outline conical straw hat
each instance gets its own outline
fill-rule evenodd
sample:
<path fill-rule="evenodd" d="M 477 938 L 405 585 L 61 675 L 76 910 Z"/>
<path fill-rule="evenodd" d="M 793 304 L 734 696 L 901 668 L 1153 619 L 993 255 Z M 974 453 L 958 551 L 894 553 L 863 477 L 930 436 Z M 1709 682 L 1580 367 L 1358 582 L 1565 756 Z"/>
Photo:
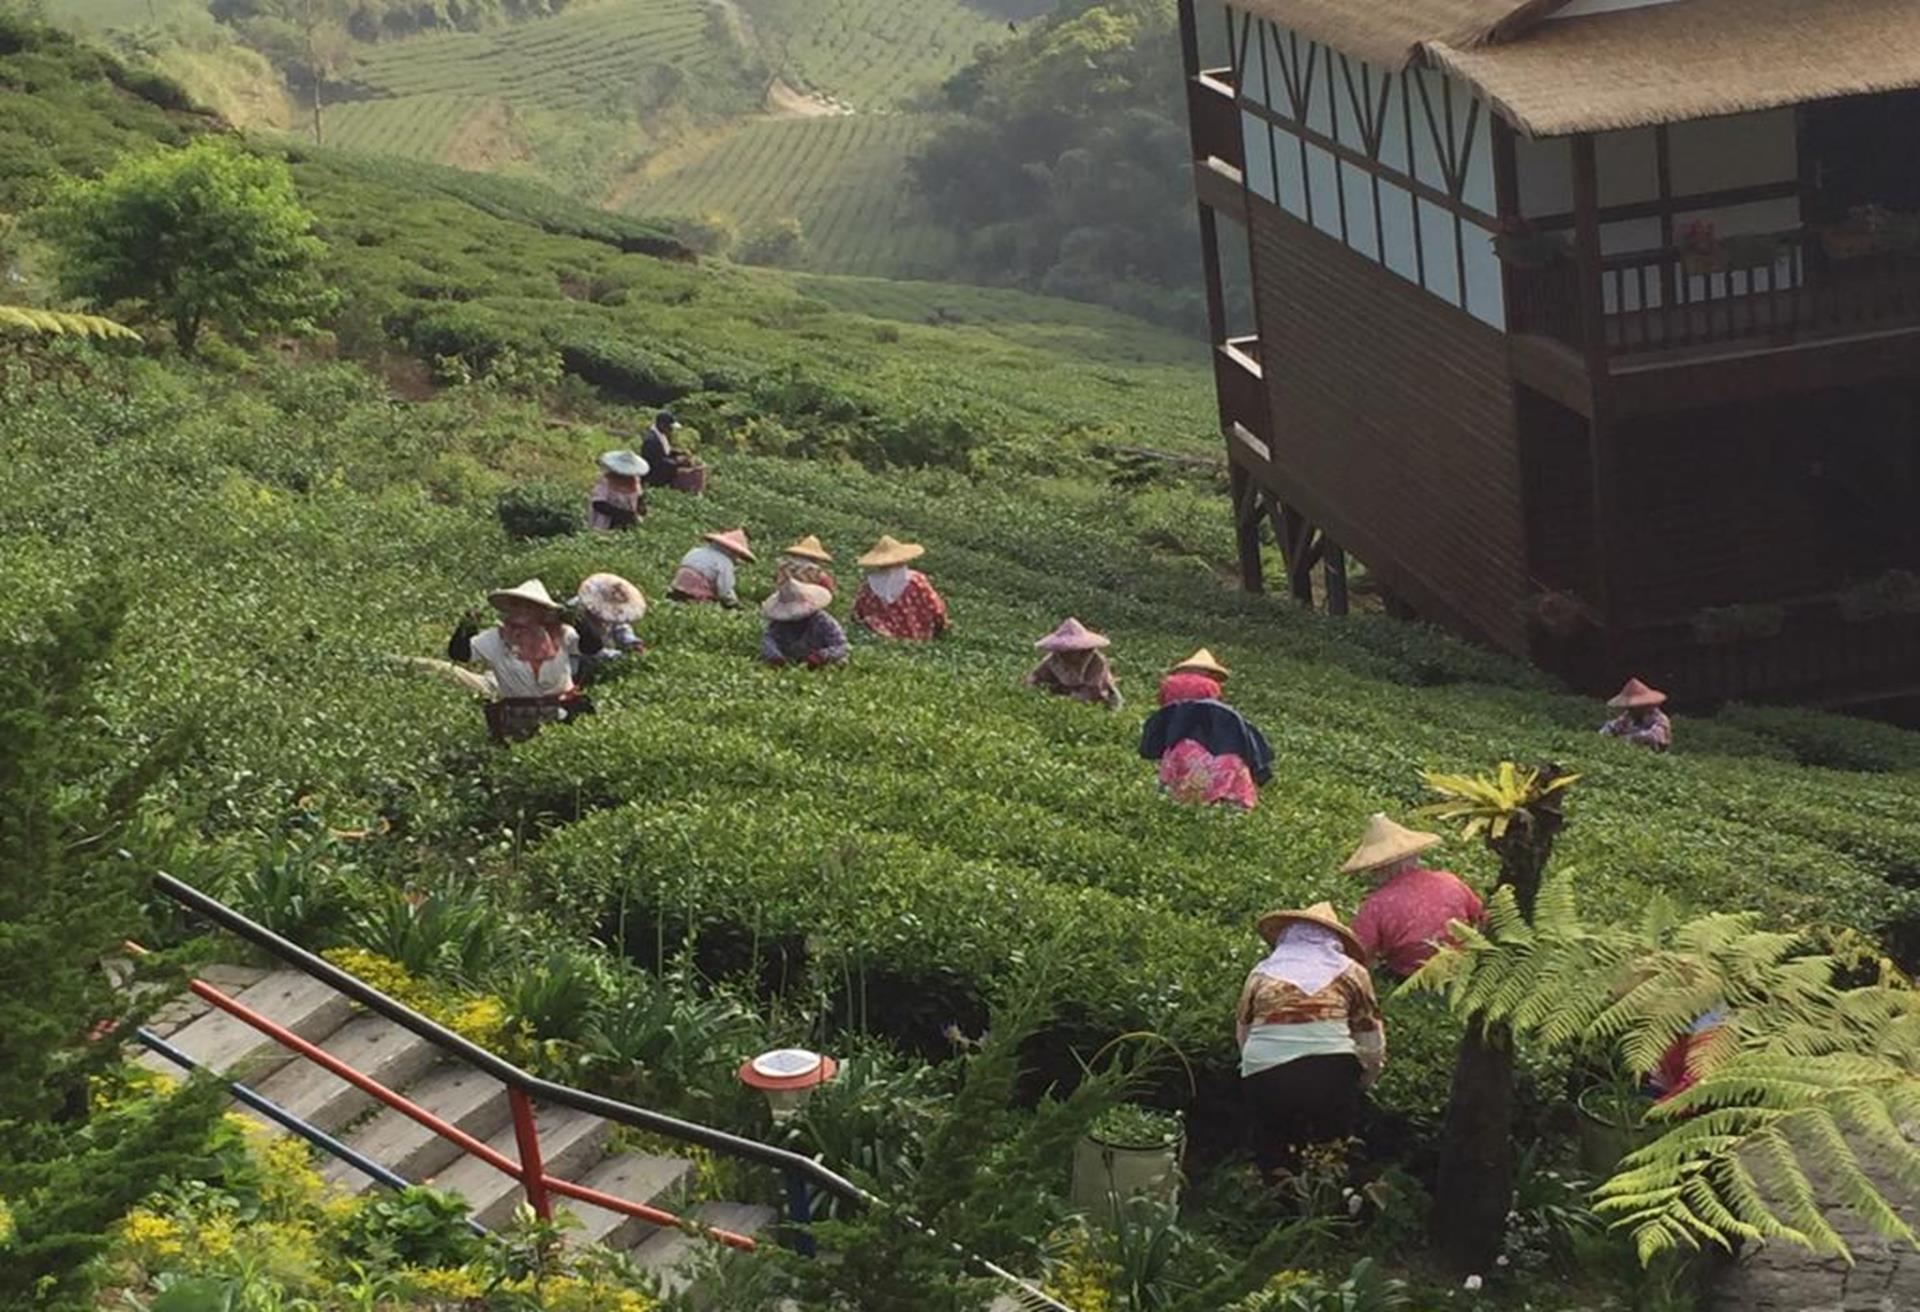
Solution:
<path fill-rule="evenodd" d="M 781 554 L 826 563 L 832 562 L 833 558 L 816 535 L 808 535 L 783 549 Z"/>
<path fill-rule="evenodd" d="M 1171 672 L 1195 672 L 1209 674 L 1219 679 L 1227 678 L 1230 672 L 1214 658 L 1209 649 L 1202 647 L 1191 656 L 1171 667 Z"/>
<path fill-rule="evenodd" d="M 1430 849 L 1443 841 L 1439 835 L 1410 829 L 1393 821 L 1383 813 L 1375 813 L 1370 819 L 1360 844 L 1342 868 L 1343 873 L 1360 873 Z"/>
<path fill-rule="evenodd" d="M 1339 936 L 1348 954 L 1364 964 L 1366 960 L 1366 954 L 1356 937 L 1339 919 L 1331 903 L 1323 901 L 1304 909 L 1271 911 L 1258 920 L 1258 932 L 1271 945 L 1277 941 L 1280 933 L 1288 924 L 1298 923 L 1314 924 L 1333 931 Z"/>
<path fill-rule="evenodd" d="M 616 574 L 601 572 L 589 576 L 580 584 L 577 594 L 581 604 L 599 620 L 609 623 L 634 623 L 645 616 L 647 603 L 640 589 L 631 582 Z"/>
<path fill-rule="evenodd" d="M 806 618 L 824 609 L 832 600 L 832 594 L 827 588 L 788 579 L 761 604 L 762 615 L 772 620 L 786 621 Z"/>
<path fill-rule="evenodd" d="M 600 468 L 617 475 L 635 478 L 644 477 L 649 471 L 650 467 L 647 461 L 636 453 L 629 450 L 622 449 L 605 452 L 597 458 Z"/>
<path fill-rule="evenodd" d="M 527 603 L 544 608 L 557 616 L 564 608 L 552 598 L 542 581 L 535 577 L 509 589 L 497 589 L 488 593 L 488 601 L 497 609 L 503 610 L 514 602 Z"/>
<path fill-rule="evenodd" d="M 719 546 L 738 558 L 750 561 L 757 560 L 749 545 L 746 532 L 743 528 L 721 532 L 710 532 L 703 535 L 705 540 Z"/>
<path fill-rule="evenodd" d="M 1624 709 L 1658 706 L 1667 701 L 1667 695 L 1636 678 L 1629 678 L 1620 691 L 1607 703 L 1611 708 Z"/>
<path fill-rule="evenodd" d="M 1087 628 L 1076 618 L 1069 617 L 1054 631 L 1033 643 L 1037 649 L 1055 652 L 1095 650 L 1108 647 L 1111 643 L 1108 638 Z"/>
<path fill-rule="evenodd" d="M 925 548 L 919 544 L 902 542 L 889 535 L 882 535 L 870 550 L 857 559 L 857 565 L 863 568 L 886 568 L 904 564 L 923 555 Z"/>

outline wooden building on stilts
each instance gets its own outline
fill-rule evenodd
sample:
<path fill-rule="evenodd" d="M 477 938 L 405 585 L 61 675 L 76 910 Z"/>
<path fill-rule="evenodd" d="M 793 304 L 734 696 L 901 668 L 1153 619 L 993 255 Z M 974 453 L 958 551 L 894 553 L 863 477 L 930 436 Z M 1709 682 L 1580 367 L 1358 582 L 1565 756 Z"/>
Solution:
<path fill-rule="evenodd" d="M 1594 691 L 1637 673 L 1685 700 L 1768 699 L 1839 705 L 1920 694 L 1920 0 L 1181 0 L 1183 42 L 1219 401 L 1246 587 L 1262 587 L 1262 534 L 1271 527 L 1295 597 L 1343 609 L 1350 552 L 1396 606 L 1529 658 Z M 1235 325 L 1234 263 L 1251 289 L 1250 322 Z"/>

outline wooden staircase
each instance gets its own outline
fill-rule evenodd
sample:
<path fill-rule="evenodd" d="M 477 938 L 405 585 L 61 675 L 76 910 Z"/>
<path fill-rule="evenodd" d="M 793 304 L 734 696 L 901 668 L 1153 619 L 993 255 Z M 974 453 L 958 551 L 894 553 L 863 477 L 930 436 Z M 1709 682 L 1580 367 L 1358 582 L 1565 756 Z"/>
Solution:
<path fill-rule="evenodd" d="M 201 1066 L 247 1085 L 282 1108 L 408 1180 L 464 1197 L 477 1224 L 491 1229 L 506 1224 L 525 1195 L 519 1180 L 472 1156 L 418 1121 L 280 1045 L 252 1026 L 189 992 L 170 1002 L 147 1027 Z M 331 986 L 297 970 L 268 971 L 222 964 L 201 973 L 202 980 L 510 1159 L 519 1153 L 506 1091 L 497 1080 L 439 1053 L 430 1041 L 381 1016 L 365 1012 Z M 618 1149 L 609 1144 L 611 1123 L 584 1111 L 534 1104 L 542 1160 L 547 1174 L 627 1200 L 678 1213 L 690 1189 L 693 1166 L 685 1158 Z M 555 1198 L 583 1224 L 574 1237 L 624 1251 L 672 1287 L 678 1266 L 703 1240 L 674 1227 L 657 1225 L 613 1209 Z M 751 1236 L 776 1219 L 772 1207 L 707 1201 L 686 1209 L 685 1220 Z M 377 1183 L 340 1158 L 324 1158 L 319 1169 L 330 1184 L 352 1194 L 375 1188 Z M 146 1068 L 178 1077 L 177 1065 L 152 1050 L 137 1057 Z M 239 1110 L 279 1135 L 284 1129 L 244 1106 Z"/>

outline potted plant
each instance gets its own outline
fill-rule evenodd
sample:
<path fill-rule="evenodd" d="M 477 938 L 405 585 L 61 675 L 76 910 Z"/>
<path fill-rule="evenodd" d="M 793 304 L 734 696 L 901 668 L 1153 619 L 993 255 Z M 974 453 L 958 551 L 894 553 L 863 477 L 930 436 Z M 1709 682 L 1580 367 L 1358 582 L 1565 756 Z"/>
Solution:
<path fill-rule="evenodd" d="M 1774 265 L 1786 249 L 1785 241 L 1779 234 L 1771 233 L 1731 235 L 1719 243 L 1724 268 L 1737 270 L 1758 268 Z"/>
<path fill-rule="evenodd" d="M 1570 252 L 1563 235 L 1539 231 L 1524 219 L 1509 218 L 1504 220 L 1492 240 L 1497 255 L 1508 266 L 1521 269 L 1542 269 L 1554 266 L 1564 260 Z"/>
<path fill-rule="evenodd" d="M 1920 575 L 1901 569 L 1891 569 L 1873 577 L 1854 583 L 1839 594 L 1839 607 L 1842 618 L 1851 623 L 1867 622 L 1896 615 L 1920 614 Z"/>
<path fill-rule="evenodd" d="M 1659 1130 L 1648 1124 L 1645 1117 L 1653 1102 L 1634 1079 L 1616 1074 L 1612 1079 L 1588 1087 L 1576 1098 L 1581 1164 L 1596 1180 L 1610 1176 L 1624 1157 L 1656 1138 Z"/>
<path fill-rule="evenodd" d="M 1092 1214 L 1110 1207 L 1113 1200 L 1143 1195 L 1169 1204 L 1177 1202 L 1185 1134 L 1180 1115 L 1123 1101 L 1109 1108 L 1095 1120 L 1076 1146 L 1073 1162 L 1071 1198 L 1076 1205 Z"/>
<path fill-rule="evenodd" d="M 1682 267 L 1688 275 L 1702 275 L 1723 272 L 1727 266 L 1727 255 L 1718 237 L 1715 225 L 1711 220 L 1697 219 L 1687 223 L 1680 236 L 1680 248 Z"/>
<path fill-rule="evenodd" d="M 1740 603 L 1726 606 L 1704 608 L 1695 613 L 1692 622 L 1694 637 L 1702 643 L 1726 643 L 1770 639 L 1778 636 L 1785 626 L 1786 610 L 1782 605 L 1767 603 Z"/>

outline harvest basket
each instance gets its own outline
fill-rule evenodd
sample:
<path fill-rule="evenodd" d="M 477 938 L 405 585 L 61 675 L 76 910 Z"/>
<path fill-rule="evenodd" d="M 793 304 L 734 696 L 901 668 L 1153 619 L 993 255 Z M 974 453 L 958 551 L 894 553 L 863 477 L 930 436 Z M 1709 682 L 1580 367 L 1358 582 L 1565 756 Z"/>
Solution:
<path fill-rule="evenodd" d="M 707 484 L 708 469 L 704 464 L 690 463 L 681 466 L 675 473 L 672 486 L 677 491 L 690 495 L 703 495 Z"/>

